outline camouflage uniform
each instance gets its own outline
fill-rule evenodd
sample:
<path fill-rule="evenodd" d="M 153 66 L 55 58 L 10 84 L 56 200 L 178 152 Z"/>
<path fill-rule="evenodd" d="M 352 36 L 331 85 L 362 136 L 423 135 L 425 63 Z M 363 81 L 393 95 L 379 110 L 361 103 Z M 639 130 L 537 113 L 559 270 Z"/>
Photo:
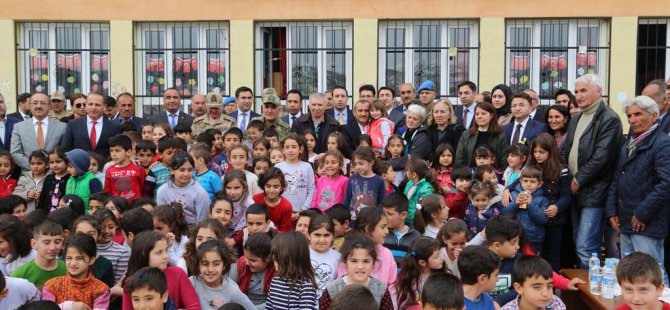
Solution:
<path fill-rule="evenodd" d="M 220 130 L 223 134 L 232 127 L 237 127 L 236 119 L 232 118 L 221 111 L 221 117 L 216 120 L 211 120 L 208 114 L 195 118 L 192 123 L 191 134 L 193 138 L 197 137 L 201 133 L 209 129 L 214 128 Z M 222 96 L 217 93 L 211 92 L 206 95 L 207 109 L 216 108 L 223 110 L 222 104 L 223 100 Z"/>
<path fill-rule="evenodd" d="M 255 120 L 259 120 L 265 124 L 266 128 L 274 127 L 277 132 L 278 132 L 280 141 L 287 136 L 290 131 L 290 129 L 289 124 L 283 121 L 278 117 L 274 122 L 272 125 L 268 125 L 265 121 L 262 115 L 251 119 L 251 121 Z"/>

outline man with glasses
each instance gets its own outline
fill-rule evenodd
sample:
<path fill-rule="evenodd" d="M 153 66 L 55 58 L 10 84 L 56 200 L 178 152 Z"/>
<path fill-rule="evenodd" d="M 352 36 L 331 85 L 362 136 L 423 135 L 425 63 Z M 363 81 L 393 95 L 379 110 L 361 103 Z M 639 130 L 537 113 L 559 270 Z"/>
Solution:
<path fill-rule="evenodd" d="M 544 123 L 546 123 L 545 116 L 547 107 L 540 104 L 539 98 L 537 92 L 531 89 L 528 89 L 523 92 L 529 95 L 532 101 L 531 102 L 532 108 L 530 116 L 533 120 Z"/>
<path fill-rule="evenodd" d="M 30 154 L 35 151 L 41 149 L 49 152 L 59 145 L 67 126 L 66 124 L 53 117 L 49 117 L 51 107 L 52 103 L 47 95 L 42 93 L 34 93 L 28 100 L 32 116 L 31 119 L 18 123 L 14 127 L 12 135 L 10 152 L 15 163 L 24 170 L 30 170 L 29 158 Z"/>
<path fill-rule="evenodd" d="M 531 107 L 531 97 L 526 93 L 520 93 L 512 96 L 511 111 L 514 118 L 513 122 L 502 126 L 501 129 L 506 135 L 511 145 L 517 143 L 524 143 L 528 146 L 539 134 L 547 132 L 547 125 L 534 120 L 530 117 Z"/>

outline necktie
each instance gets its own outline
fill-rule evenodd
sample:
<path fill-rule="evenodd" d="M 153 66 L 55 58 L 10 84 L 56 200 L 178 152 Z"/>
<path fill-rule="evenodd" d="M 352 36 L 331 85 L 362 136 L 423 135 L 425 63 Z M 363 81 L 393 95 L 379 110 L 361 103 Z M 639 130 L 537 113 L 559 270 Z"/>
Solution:
<path fill-rule="evenodd" d="M 37 132 L 37 142 L 40 149 L 44 149 L 45 143 L 44 139 L 44 135 L 42 125 L 42 121 L 38 121 L 37 124 L 38 125 Z"/>
<path fill-rule="evenodd" d="M 244 132 L 246 130 L 247 124 L 247 114 L 248 113 L 244 112 L 242 114 L 242 119 L 240 125 L 240 129 Z"/>
<path fill-rule="evenodd" d="M 170 116 L 170 120 L 169 124 L 171 128 L 174 128 L 176 125 L 176 119 L 177 115 L 175 114 L 171 114 Z"/>
<path fill-rule="evenodd" d="M 338 122 L 339 120 L 340 125 L 344 125 L 345 121 L 344 123 L 344 116 L 343 112 L 340 112 L 338 118 Z"/>
<path fill-rule="evenodd" d="M 25 120 L 32 118 L 28 115 L 25 115 L 24 117 L 24 121 Z"/>
<path fill-rule="evenodd" d="M 293 126 L 294 121 L 295 123 L 296 116 L 291 116 L 291 122 L 290 126 Z"/>
<path fill-rule="evenodd" d="M 512 140 L 512 144 L 518 143 L 519 142 L 521 127 L 522 129 L 522 124 L 517 124 L 516 128 L 516 132 L 515 130 Z"/>
<path fill-rule="evenodd" d="M 97 121 L 92 121 L 92 126 L 90 134 L 90 140 L 91 150 L 95 150 L 97 141 L 97 134 L 96 127 Z"/>
<path fill-rule="evenodd" d="M 469 111 L 467 108 L 465 108 L 463 109 L 462 124 L 464 128 L 468 129 L 467 123 L 468 117 L 467 115 Z"/>

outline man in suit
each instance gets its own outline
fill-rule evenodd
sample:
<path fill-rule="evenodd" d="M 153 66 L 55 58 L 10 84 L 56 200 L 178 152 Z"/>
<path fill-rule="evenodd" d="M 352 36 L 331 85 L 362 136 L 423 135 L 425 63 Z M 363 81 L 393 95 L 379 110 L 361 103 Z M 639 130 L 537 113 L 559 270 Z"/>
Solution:
<path fill-rule="evenodd" d="M 666 82 L 661 79 L 655 79 L 647 84 L 643 90 L 642 89 L 641 95 L 647 96 L 653 99 L 657 104 L 659 108 L 659 116 L 658 121 L 659 125 L 664 132 L 668 133 L 670 124 L 670 119 L 667 113 L 670 108 L 670 96 L 668 96 L 666 86 Z M 667 80 L 670 81 L 670 78 Z"/>
<path fill-rule="evenodd" d="M 106 118 L 110 120 L 114 120 L 118 118 L 119 116 L 117 101 L 114 97 L 110 96 L 105 96 L 105 105 L 104 114 Z"/>
<path fill-rule="evenodd" d="M 355 122 L 355 118 L 351 109 L 350 110 L 347 104 L 348 100 L 348 92 L 346 88 L 342 86 L 336 86 L 333 90 L 333 108 L 325 112 L 331 116 L 342 125 L 345 125 L 352 122 Z"/>
<path fill-rule="evenodd" d="M 127 92 L 122 92 L 117 98 L 118 116 L 113 120 L 120 125 L 129 122 L 136 126 L 139 132 L 141 132 L 141 127 L 148 121 L 143 118 L 135 116 L 135 99 L 133 95 Z"/>
<path fill-rule="evenodd" d="M 62 138 L 62 147 L 66 150 L 75 148 L 87 151 L 93 151 L 105 157 L 109 157 L 109 147 L 108 140 L 112 137 L 121 133 L 121 129 L 118 124 L 104 117 L 104 95 L 98 92 L 92 92 L 87 95 L 86 106 L 87 116 L 72 120 L 68 124 Z"/>
<path fill-rule="evenodd" d="M 506 135 L 511 145 L 512 144 L 521 142 L 529 145 L 536 137 L 542 133 L 547 132 L 547 125 L 534 120 L 530 117 L 531 107 L 531 97 L 525 93 L 520 93 L 512 96 L 511 111 L 514 118 L 513 122 L 502 126 L 501 129 Z"/>
<path fill-rule="evenodd" d="M 344 133 L 347 138 L 347 142 L 348 154 L 344 155 L 351 155 L 358 146 L 360 136 L 364 134 L 368 134 L 370 115 L 370 109 L 371 103 L 366 101 L 359 101 L 354 106 L 354 119 L 348 123 L 340 126 L 340 131 Z"/>
<path fill-rule="evenodd" d="M 32 152 L 42 149 L 49 152 L 56 148 L 60 143 L 67 126 L 66 124 L 53 117 L 49 117 L 51 103 L 49 98 L 46 94 L 36 93 L 29 98 L 29 104 L 32 115 L 31 119 L 17 123 L 12 134 L 10 152 L 15 163 L 24 170 L 30 170 L 29 157 Z"/>
<path fill-rule="evenodd" d="M 457 121 L 463 125 L 466 130 L 470 128 L 474 123 L 475 109 L 477 105 L 475 99 L 478 93 L 476 84 L 471 81 L 464 81 L 457 85 L 459 100 L 460 98 L 461 105 L 455 106 L 455 112 L 457 117 Z"/>
<path fill-rule="evenodd" d="M 414 86 L 410 83 L 403 83 L 399 85 L 400 98 L 401 104 L 394 108 L 389 115 L 389 119 L 395 123 L 395 130 L 399 129 L 405 125 L 405 118 L 407 109 L 411 104 L 416 103 L 416 92 Z"/>
<path fill-rule="evenodd" d="M 531 99 L 532 111 L 530 115 L 533 120 L 543 123 L 546 123 L 545 117 L 546 115 L 547 106 L 540 105 L 539 98 L 537 92 L 531 89 L 528 89 L 523 92 L 529 95 Z"/>
<path fill-rule="evenodd" d="M 289 124 L 289 128 L 291 128 L 296 120 L 298 120 L 302 115 L 302 101 L 303 97 L 300 91 L 296 89 L 293 89 L 288 91 L 286 98 L 286 108 L 288 113 L 280 119 L 287 124 Z"/>
<path fill-rule="evenodd" d="M 339 123 L 328 114 L 325 113 L 325 107 L 327 99 L 325 95 L 320 93 L 315 93 L 309 96 L 309 113 L 303 115 L 293 123 L 291 131 L 304 136 L 304 131 L 308 129 L 312 130 L 316 135 L 316 142 L 314 150 L 315 153 L 323 153 L 327 151 L 327 144 L 328 136 L 332 133 L 338 131 L 340 127 Z"/>
<path fill-rule="evenodd" d="M 261 115 L 251 111 L 254 99 L 253 92 L 249 87 L 243 86 L 237 89 L 235 93 L 235 101 L 238 106 L 238 110 L 230 114 L 232 118 L 236 119 L 238 125 L 240 129 L 244 132 L 251 119 Z"/>
<path fill-rule="evenodd" d="M 189 129 L 192 125 L 193 117 L 181 111 L 181 97 L 179 91 L 175 88 L 169 88 L 164 91 L 163 99 L 164 108 L 165 112 L 159 113 L 148 119 L 153 123 L 163 123 L 168 124 L 172 129 L 179 123 L 184 123 Z"/>
<path fill-rule="evenodd" d="M 28 93 L 21 93 L 17 98 L 17 111 L 13 113 L 7 115 L 7 118 L 14 118 L 19 122 L 25 120 L 30 119 L 31 115 L 29 102 L 28 102 L 31 95 Z"/>
<path fill-rule="evenodd" d="M 9 151 L 10 147 L 11 139 L 14 125 L 18 121 L 14 118 L 8 118 L 6 115 L 6 106 L 4 98 L 0 94 L 0 149 Z"/>

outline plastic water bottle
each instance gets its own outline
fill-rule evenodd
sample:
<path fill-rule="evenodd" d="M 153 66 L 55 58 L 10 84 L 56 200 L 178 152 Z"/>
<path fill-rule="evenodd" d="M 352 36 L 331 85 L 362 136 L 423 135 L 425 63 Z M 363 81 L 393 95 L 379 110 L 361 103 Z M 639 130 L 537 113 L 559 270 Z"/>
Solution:
<path fill-rule="evenodd" d="M 600 261 L 598 257 L 597 253 L 592 253 L 592 256 L 589 260 L 589 287 L 591 295 L 600 295 L 602 275 L 601 272 Z"/>
<path fill-rule="evenodd" d="M 612 258 L 613 268 L 613 273 L 615 277 L 616 277 L 618 266 L 620 262 L 620 259 L 614 258 Z M 622 290 L 618 282 L 618 280 L 616 280 L 616 284 L 614 288 L 614 296 L 621 296 L 622 294 Z"/>
<path fill-rule="evenodd" d="M 602 283 L 602 294 L 603 298 L 611 299 L 614 298 L 614 292 L 616 284 L 616 277 L 614 272 L 614 268 L 612 260 L 608 259 L 605 264 L 603 268 Z"/>

